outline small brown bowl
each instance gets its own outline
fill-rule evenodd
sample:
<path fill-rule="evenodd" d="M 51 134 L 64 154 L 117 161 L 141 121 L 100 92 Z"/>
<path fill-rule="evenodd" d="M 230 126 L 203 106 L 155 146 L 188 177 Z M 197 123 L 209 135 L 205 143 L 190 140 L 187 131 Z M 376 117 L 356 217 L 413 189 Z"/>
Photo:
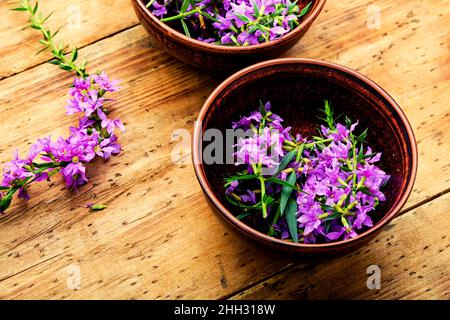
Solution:
<path fill-rule="evenodd" d="M 378 234 L 399 212 L 412 190 L 416 175 L 418 158 L 417 147 L 412 129 L 404 113 L 395 101 L 378 85 L 364 76 L 348 68 L 329 62 L 310 59 L 298 59 L 293 58 L 267 61 L 249 67 L 233 75 L 223 82 L 209 97 L 200 111 L 194 130 L 193 147 L 192 152 L 195 172 L 208 201 L 218 214 L 239 233 L 253 239 L 259 244 L 279 252 L 287 251 L 291 253 L 326 256 L 343 254 L 360 247 Z M 316 244 L 298 244 L 270 237 L 256 230 L 235 218 L 238 209 L 227 202 L 224 196 L 223 178 L 236 173 L 236 167 L 231 164 L 202 164 L 203 149 L 208 143 L 202 144 L 202 137 L 206 129 L 215 128 L 222 132 L 231 127 L 232 122 L 258 108 L 259 99 L 272 102 L 272 111 L 285 119 L 285 124 L 293 127 L 293 132 L 301 132 L 304 137 L 316 133 L 320 114 L 318 109 L 322 107 L 324 98 L 330 100 L 336 115 L 342 114 L 351 117 L 353 121 L 359 120 L 359 128 L 369 128 L 368 143 L 375 151 L 384 153 L 378 166 L 392 176 L 383 190 L 387 197 L 372 215 L 374 226 L 356 237 L 344 241 Z"/>
<path fill-rule="evenodd" d="M 318 16 L 325 4 L 326 0 L 311 0 L 312 4 L 311 8 L 306 16 L 298 27 L 278 40 L 262 44 L 244 47 L 235 47 L 210 44 L 194 39 L 188 37 L 164 23 L 152 14 L 150 10 L 146 8 L 147 1 L 139 0 L 131 0 L 137 16 L 141 23 L 151 36 L 171 55 L 186 63 L 202 68 L 217 71 L 223 70 L 232 71 L 266 59 L 274 58 L 279 56 L 291 48 L 300 40 L 310 27 L 313 22 Z"/>

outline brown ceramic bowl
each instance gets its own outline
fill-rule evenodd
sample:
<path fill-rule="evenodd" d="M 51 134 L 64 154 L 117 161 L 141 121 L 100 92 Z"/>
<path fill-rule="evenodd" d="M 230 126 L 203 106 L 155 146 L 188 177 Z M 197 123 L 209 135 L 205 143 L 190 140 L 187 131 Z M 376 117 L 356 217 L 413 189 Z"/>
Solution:
<path fill-rule="evenodd" d="M 417 147 L 411 126 L 400 107 L 383 89 L 371 80 L 348 68 L 329 62 L 310 59 L 297 59 L 293 58 L 267 61 L 249 67 L 233 75 L 223 82 L 208 98 L 201 110 L 194 130 L 193 149 L 193 157 L 195 172 L 208 201 L 219 215 L 234 229 L 265 247 L 293 253 L 310 254 L 325 256 L 346 253 L 359 247 L 374 237 L 397 215 L 407 199 L 413 187 L 417 168 Z M 317 109 L 323 107 L 323 99 L 329 99 L 337 115 L 342 114 L 351 117 L 353 121 L 359 120 L 359 128 L 369 128 L 368 143 L 375 151 L 384 153 L 378 166 L 392 176 L 384 190 L 387 200 L 381 204 L 373 214 L 374 226 L 356 237 L 348 240 L 321 244 L 298 244 L 273 238 L 254 229 L 235 218 L 238 209 L 229 204 L 224 198 L 223 178 L 237 172 L 234 165 L 218 164 L 206 165 L 201 162 L 203 149 L 208 143 L 202 145 L 201 138 L 205 129 L 216 128 L 222 132 L 231 126 L 232 122 L 258 108 L 259 99 L 272 102 L 272 111 L 280 115 L 293 128 L 293 132 L 301 132 L 304 137 L 316 133 L 320 114 Z"/>
<path fill-rule="evenodd" d="M 263 60 L 278 57 L 296 44 L 303 36 L 317 17 L 325 4 L 325 0 L 311 0 L 313 4 L 310 9 L 309 12 L 298 27 L 277 41 L 246 47 L 234 47 L 209 44 L 191 38 L 163 23 L 156 17 L 146 7 L 147 0 L 132 0 L 133 7 L 141 23 L 149 33 L 167 52 L 185 63 L 199 67 L 215 71 L 220 70 L 235 70 Z"/>

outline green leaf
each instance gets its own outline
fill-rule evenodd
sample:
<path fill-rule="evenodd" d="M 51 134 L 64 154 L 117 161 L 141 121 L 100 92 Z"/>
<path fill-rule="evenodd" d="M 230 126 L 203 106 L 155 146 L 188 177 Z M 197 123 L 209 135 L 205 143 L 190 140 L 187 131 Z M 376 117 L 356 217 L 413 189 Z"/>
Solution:
<path fill-rule="evenodd" d="M 263 200 L 266 205 L 266 207 L 270 205 L 274 202 L 275 202 L 275 199 L 272 197 L 266 194 L 265 195 L 265 196 Z"/>
<path fill-rule="evenodd" d="M 296 155 L 297 151 L 297 149 L 295 149 L 286 154 L 281 161 L 278 167 L 278 173 L 279 173 L 285 169 L 286 167 Z"/>
<path fill-rule="evenodd" d="M 4 197 L 0 199 L 0 212 L 4 212 L 11 204 L 12 200 L 12 198 L 15 193 L 19 188 L 18 186 L 11 188 L 8 192 Z"/>
<path fill-rule="evenodd" d="M 367 187 L 363 186 L 363 187 L 357 189 L 357 191 L 359 191 L 363 193 L 371 196 L 375 196 L 375 195 L 371 193 L 369 189 Z"/>
<path fill-rule="evenodd" d="M 263 117 L 266 115 L 266 111 L 264 103 L 260 100 L 259 101 L 259 111 Z"/>
<path fill-rule="evenodd" d="M 42 21 L 43 24 L 45 22 L 53 15 L 54 11 L 52 12 L 45 17 Z"/>
<path fill-rule="evenodd" d="M 357 162 L 360 163 L 363 159 L 364 154 L 363 153 L 363 144 L 361 144 L 359 150 L 357 158 Z"/>
<path fill-rule="evenodd" d="M 241 214 L 240 214 L 237 216 L 235 217 L 239 220 L 242 220 L 248 216 L 252 214 L 252 212 L 246 212 Z"/>
<path fill-rule="evenodd" d="M 282 217 L 284 213 L 284 212 L 287 202 L 290 197 L 292 193 L 292 188 L 287 186 L 283 186 L 281 193 L 280 204 L 280 211 Z M 295 171 L 292 171 L 288 177 L 287 182 L 292 185 L 295 185 L 296 179 L 296 175 Z"/>
<path fill-rule="evenodd" d="M 58 34 L 61 29 L 59 27 L 52 35 L 51 37 L 53 38 Z"/>
<path fill-rule="evenodd" d="M 356 140 L 355 145 L 359 144 L 360 143 L 361 143 L 367 138 L 368 128 L 366 128 L 361 135 L 360 134 Z"/>
<path fill-rule="evenodd" d="M 218 22 L 220 21 L 206 12 L 205 11 L 201 11 L 200 14 L 205 17 L 209 19 L 214 22 Z"/>
<path fill-rule="evenodd" d="M 12 197 L 5 197 L 0 200 L 0 213 L 2 213 L 8 209 L 11 204 L 12 200 Z"/>
<path fill-rule="evenodd" d="M 335 126 L 334 113 L 332 109 L 328 100 L 324 100 L 324 109 L 320 111 L 324 112 L 325 118 L 320 118 L 325 121 L 330 129 L 333 130 L 335 129 Z"/>
<path fill-rule="evenodd" d="M 259 9 L 256 3 L 256 1 L 252 1 L 253 5 L 254 12 L 255 14 L 255 18 L 259 17 L 260 15 Z"/>
<path fill-rule="evenodd" d="M 26 11 L 29 9 L 22 7 L 19 7 L 11 9 L 11 11 Z"/>
<path fill-rule="evenodd" d="M 72 70 L 72 67 L 68 65 L 63 64 L 58 66 L 60 67 L 60 68 L 66 71 L 68 71 Z"/>
<path fill-rule="evenodd" d="M 55 65 L 59 65 L 61 63 L 60 60 L 56 59 L 52 59 L 54 60 L 49 61 L 49 63 Z"/>
<path fill-rule="evenodd" d="M 294 242 L 298 243 L 298 234 L 297 213 L 297 204 L 295 199 L 291 197 L 288 202 L 286 210 L 286 219 L 289 229 L 292 238 Z"/>
<path fill-rule="evenodd" d="M 324 221 L 330 221 L 336 219 L 340 217 L 340 213 L 336 212 L 337 213 L 334 213 L 330 215 L 323 219 L 321 220 Z"/>
<path fill-rule="evenodd" d="M 257 25 L 255 25 L 249 29 L 248 33 L 251 34 L 255 32 L 259 29 Z"/>

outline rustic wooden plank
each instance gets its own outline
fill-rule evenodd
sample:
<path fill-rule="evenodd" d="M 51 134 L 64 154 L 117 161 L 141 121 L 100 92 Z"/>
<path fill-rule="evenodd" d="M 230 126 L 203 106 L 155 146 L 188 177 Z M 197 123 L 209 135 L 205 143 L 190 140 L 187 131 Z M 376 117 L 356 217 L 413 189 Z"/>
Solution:
<path fill-rule="evenodd" d="M 91 182 L 74 196 L 64 189 L 59 178 L 52 187 L 44 183 L 31 189 L 33 198 L 27 205 L 17 202 L 8 215 L 0 218 L 2 237 L 0 241 L 0 298 L 167 298 L 216 298 L 226 296 L 283 268 L 289 262 L 270 258 L 245 242 L 226 232 L 206 205 L 190 165 L 175 165 L 170 157 L 174 142 L 170 142 L 173 130 L 180 128 L 191 130 L 200 106 L 221 77 L 183 65 L 152 46 L 141 27 L 136 27 L 87 47 L 79 53 L 93 62 L 92 69 L 102 68 L 112 75 L 123 80 L 123 90 L 115 96 L 114 113 L 125 121 L 128 130 L 121 137 L 125 153 L 103 165 L 98 161 L 90 171 Z M 358 41 L 360 31 L 353 26 L 366 16 L 365 1 L 350 1 L 356 11 L 345 15 L 335 13 L 342 5 L 329 1 L 327 10 L 291 55 L 324 58 L 359 69 L 384 86 L 403 106 L 415 129 L 421 154 L 418 180 L 408 206 L 417 204 L 449 187 L 448 160 L 444 156 L 448 146 L 449 127 L 447 102 L 449 93 L 448 68 L 444 63 L 438 73 L 425 72 L 447 58 L 449 40 L 436 36 L 429 40 L 427 20 L 421 20 L 419 29 L 412 35 L 414 42 L 428 42 L 429 50 L 405 52 L 400 45 L 392 47 L 388 56 L 380 59 L 361 48 L 370 44 L 376 52 L 384 47 L 386 39 L 376 32 L 364 42 Z M 2 116 L 0 162 L 6 162 L 14 148 L 19 147 L 23 150 L 38 136 L 63 134 L 76 119 L 64 115 L 65 91 L 71 77 L 49 65 L 43 65 L 0 81 L 0 110 Z M 345 37 L 339 46 L 324 51 L 318 41 L 324 27 L 340 30 Z M 80 267 L 82 279 L 80 290 L 67 290 L 68 268 L 72 266 Z M 379 1 L 388 16 L 395 15 L 400 21 L 406 19 L 397 15 L 406 5 L 391 1 Z M 411 63 L 418 63 L 407 72 L 388 71 L 408 52 Z M 91 214 L 82 205 L 91 201 L 108 204 L 108 210 Z M 403 29 L 396 27 L 390 36 L 393 42 L 404 37 Z M 448 10 L 438 1 L 428 5 L 441 12 Z M 411 81 L 418 89 L 400 86 L 401 81 Z M 354 51 L 359 54 L 355 60 L 347 61 Z M 384 68 L 376 65 L 384 61 L 388 66 Z M 439 18 L 442 23 L 448 20 L 446 15 Z"/>
<path fill-rule="evenodd" d="M 448 231 L 450 227 L 450 220 L 448 216 L 448 208 L 450 204 L 450 193 L 440 197 L 398 218 L 383 233 L 364 248 L 350 255 L 337 259 L 323 262 L 319 264 L 303 264 L 293 265 L 291 269 L 257 285 L 231 298 L 233 299 L 444 299 L 448 300 L 450 295 L 450 275 L 448 267 L 450 263 L 450 244 Z M 371 265 L 379 265 L 381 272 L 381 288 L 369 290 L 367 286 L 368 273 L 367 268 Z"/>
<path fill-rule="evenodd" d="M 61 26 L 63 27 L 56 39 L 62 39 L 69 44 L 82 47 L 127 28 L 137 25 L 138 21 L 134 13 L 129 0 L 70 0 L 64 1 L 52 0 L 40 1 L 40 7 L 45 14 L 54 11 L 53 17 L 47 23 L 54 32 Z M 8 11 L 17 6 L 18 0 L 0 1 L 0 11 L 2 15 L 0 22 L 0 38 L 2 42 L 0 53 L 0 79 L 30 68 L 50 59 L 52 55 L 45 53 L 35 55 L 42 47 L 38 42 L 40 36 L 38 32 L 33 32 L 29 29 L 23 30 L 28 22 L 27 14 Z"/>

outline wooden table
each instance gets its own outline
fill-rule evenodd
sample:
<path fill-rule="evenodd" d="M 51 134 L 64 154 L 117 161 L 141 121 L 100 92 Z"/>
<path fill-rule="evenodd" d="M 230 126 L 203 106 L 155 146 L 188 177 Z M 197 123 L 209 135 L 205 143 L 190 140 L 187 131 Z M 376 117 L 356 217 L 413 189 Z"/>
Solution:
<path fill-rule="evenodd" d="M 449 158 L 450 134 L 450 7 L 447 0 L 426 1 L 366 0 L 329 1 L 321 15 L 301 42 L 285 56 L 321 58 L 346 65 L 370 77 L 388 91 L 404 109 L 414 129 L 419 147 L 419 169 L 415 187 L 402 213 L 374 240 L 360 250 L 347 256 L 318 263 L 298 262 L 272 258 L 238 237 L 227 232 L 213 214 L 202 195 L 191 164 L 174 164 L 171 159 L 174 129 L 184 128 L 190 132 L 199 110 L 208 95 L 224 78 L 180 63 L 153 45 L 135 17 L 129 0 L 46 0 L 40 5 L 43 11 L 57 10 L 49 23 L 51 27 L 64 26 L 59 36 L 81 47 L 80 55 L 90 60 L 90 70 L 105 69 L 112 77 L 122 79 L 123 89 L 115 96 L 114 113 L 125 121 L 127 132 L 119 136 L 125 151 L 105 164 L 96 161 L 89 169 L 90 182 L 77 193 L 68 192 L 59 177 L 31 188 L 32 199 L 27 203 L 16 201 L 8 214 L 0 217 L 0 299 L 46 298 L 178 299 L 205 298 L 258 299 L 275 298 L 304 299 L 308 298 L 409 299 L 450 299 L 450 215 L 450 162 Z M 7 11 L 14 1 L 1 1 L 0 6 L 0 137 L 0 164 L 8 161 L 16 147 L 23 151 L 38 137 L 64 135 L 77 118 L 65 115 L 65 103 L 71 76 L 49 64 L 50 54 L 37 55 L 39 34 L 32 29 L 22 30 L 28 21 L 25 14 Z M 382 279 L 381 290 L 369 290 L 366 285 L 368 265 L 380 265 Z M 108 204 L 107 210 L 92 213 L 83 206 L 89 202 Z M 381 24 L 379 29 L 371 22 L 377 8 L 381 10 Z"/>

